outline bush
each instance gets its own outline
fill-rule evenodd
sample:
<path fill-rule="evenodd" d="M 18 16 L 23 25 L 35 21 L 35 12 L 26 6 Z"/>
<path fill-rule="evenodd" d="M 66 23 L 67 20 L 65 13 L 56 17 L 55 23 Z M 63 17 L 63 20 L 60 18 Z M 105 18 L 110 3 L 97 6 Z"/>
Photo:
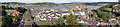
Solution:
<path fill-rule="evenodd" d="M 20 12 L 26 11 L 25 10 L 25 8 L 23 7 L 16 7 L 15 9 Z"/>
<path fill-rule="evenodd" d="M 105 12 L 97 12 L 98 16 L 99 17 L 106 21 L 107 21 L 112 18 L 112 14 Z"/>
<path fill-rule="evenodd" d="M 107 12 L 111 12 L 112 10 L 112 8 L 102 8 L 98 10 L 101 10 L 99 11 Z"/>

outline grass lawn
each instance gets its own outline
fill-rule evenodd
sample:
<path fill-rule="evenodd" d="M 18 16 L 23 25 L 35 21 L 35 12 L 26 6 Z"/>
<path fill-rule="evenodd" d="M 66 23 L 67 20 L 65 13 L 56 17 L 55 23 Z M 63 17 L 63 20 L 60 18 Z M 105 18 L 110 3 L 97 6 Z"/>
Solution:
<path fill-rule="evenodd" d="M 26 20 L 28 18 L 23 18 L 23 20 Z"/>
<path fill-rule="evenodd" d="M 2 24 L 2 16 L 0 16 L 0 27 Z"/>
<path fill-rule="evenodd" d="M 111 11 L 112 11 L 112 8 L 106 8 L 106 10 Z"/>
<path fill-rule="evenodd" d="M 2 16 L 0 16 L 0 22 L 2 22 Z"/>
<path fill-rule="evenodd" d="M 10 11 L 6 13 L 12 13 L 16 11 Z"/>
<path fill-rule="evenodd" d="M 27 11 L 25 11 L 25 16 L 27 16 Z"/>
<path fill-rule="evenodd" d="M 0 27 L 2 24 L 2 22 L 0 22 Z"/>
<path fill-rule="evenodd" d="M 46 23 L 41 22 L 41 25 L 50 25 L 50 23 L 48 22 L 44 22 Z"/>
<path fill-rule="evenodd" d="M 16 11 L 5 11 L 8 13 L 14 13 Z"/>

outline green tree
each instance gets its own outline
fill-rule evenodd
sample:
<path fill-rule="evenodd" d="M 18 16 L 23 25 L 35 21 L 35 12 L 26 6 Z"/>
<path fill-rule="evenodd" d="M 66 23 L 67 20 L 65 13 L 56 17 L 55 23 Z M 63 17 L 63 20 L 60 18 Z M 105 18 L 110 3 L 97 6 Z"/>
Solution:
<path fill-rule="evenodd" d="M 10 7 L 6 6 L 2 6 L 2 9 L 8 9 Z"/>
<path fill-rule="evenodd" d="M 16 7 L 15 9 L 20 12 L 24 12 L 25 10 L 25 8 L 23 7 Z"/>
<path fill-rule="evenodd" d="M 14 10 L 14 8 L 6 6 L 2 6 L 2 9 Z"/>
<path fill-rule="evenodd" d="M 57 20 L 56 19 L 56 24 L 59 25 L 64 25 L 63 22 L 64 24 L 64 19 L 60 18 Z"/>
<path fill-rule="evenodd" d="M 3 27 L 8 26 L 8 27 L 12 26 L 13 20 L 12 21 L 12 16 L 8 15 L 6 15 L 2 17 L 2 23 L 3 21 L 2 25 Z"/>
<path fill-rule="evenodd" d="M 0 27 L 9 27 L 9 26 L 6 22 L 2 22 L 2 26 Z"/>
<path fill-rule="evenodd" d="M 98 10 L 100 10 L 106 12 L 111 12 L 112 10 L 112 8 L 102 8 Z"/>
<path fill-rule="evenodd" d="M 2 16 L 5 16 L 7 13 L 4 8 L 3 10 L 2 8 Z"/>
<path fill-rule="evenodd" d="M 75 20 L 79 17 L 77 15 L 73 15 L 75 19 Z"/>
<path fill-rule="evenodd" d="M 67 17 L 67 15 L 64 15 L 63 18 L 66 19 Z"/>
<path fill-rule="evenodd" d="M 97 18 L 96 22 L 97 20 L 99 22 L 101 19 L 102 18 Z"/>
<path fill-rule="evenodd" d="M 108 20 L 111 19 L 113 15 L 111 13 L 103 12 L 97 12 L 98 16 L 99 17 L 106 21 L 110 21 Z"/>
<path fill-rule="evenodd" d="M 67 15 L 66 21 L 67 19 L 66 23 L 69 25 L 76 25 L 77 24 L 77 20 L 75 20 L 75 18 L 72 13 L 68 16 Z"/>
<path fill-rule="evenodd" d="M 15 20 L 16 22 L 19 18 L 19 16 L 15 16 Z"/>

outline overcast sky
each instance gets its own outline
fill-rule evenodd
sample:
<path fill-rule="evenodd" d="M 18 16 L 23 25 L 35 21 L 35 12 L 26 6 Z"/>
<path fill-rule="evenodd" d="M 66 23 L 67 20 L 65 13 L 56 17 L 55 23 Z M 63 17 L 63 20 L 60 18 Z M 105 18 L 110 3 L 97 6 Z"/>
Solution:
<path fill-rule="evenodd" d="M 22 2 L 27 3 L 31 3 L 44 2 L 50 2 L 59 3 L 63 3 L 76 2 L 118 2 L 118 0 L 0 0 L 0 2 Z"/>

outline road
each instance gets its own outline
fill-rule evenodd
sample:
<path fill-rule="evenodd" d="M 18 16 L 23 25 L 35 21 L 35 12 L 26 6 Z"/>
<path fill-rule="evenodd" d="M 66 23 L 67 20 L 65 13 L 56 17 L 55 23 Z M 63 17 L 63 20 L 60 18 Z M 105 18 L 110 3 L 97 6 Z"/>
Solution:
<path fill-rule="evenodd" d="M 22 16 L 21 16 L 22 18 L 21 17 L 20 23 L 18 27 L 23 27 L 23 24 L 25 24 L 23 23 L 24 21 L 23 20 L 25 13 L 22 14 Z M 23 24 L 22 24 L 23 23 Z"/>
<path fill-rule="evenodd" d="M 27 12 L 27 16 L 24 17 L 28 18 L 23 22 L 25 22 L 24 25 L 24 27 L 32 27 L 33 21 L 34 21 L 31 17 L 30 7 L 29 9 L 28 7 Z"/>

